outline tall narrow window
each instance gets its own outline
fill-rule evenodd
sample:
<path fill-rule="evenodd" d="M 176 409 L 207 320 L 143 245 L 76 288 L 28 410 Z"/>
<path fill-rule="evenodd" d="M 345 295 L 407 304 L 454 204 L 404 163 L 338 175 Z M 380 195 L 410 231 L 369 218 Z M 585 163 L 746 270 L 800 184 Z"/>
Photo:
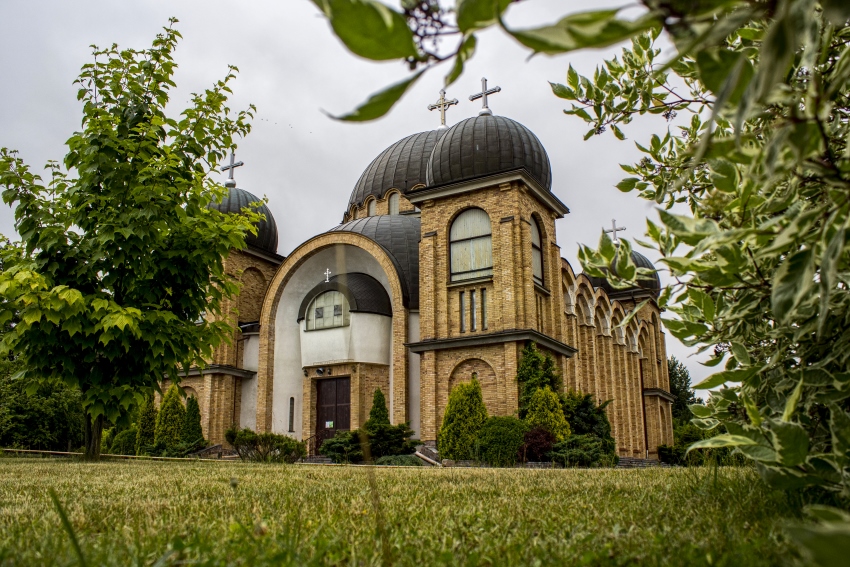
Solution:
<path fill-rule="evenodd" d="M 459 281 L 483 277 L 492 276 L 493 272 L 492 241 L 491 225 L 489 216 L 481 209 L 474 208 L 466 210 L 455 219 L 451 226 L 450 233 L 451 281 Z"/>
<path fill-rule="evenodd" d="M 476 294 L 475 290 L 470 290 L 470 327 L 471 331 L 476 331 L 476 321 L 477 317 L 476 306 Z"/>
<path fill-rule="evenodd" d="M 376 203 L 375 199 L 371 199 L 368 203 L 367 208 L 367 216 L 375 216 L 376 214 Z"/>
<path fill-rule="evenodd" d="M 541 286 L 544 286 L 543 273 L 543 258 L 541 242 L 541 235 L 539 227 L 536 220 L 532 218 L 531 225 L 532 247 L 532 265 L 534 282 Z"/>
<path fill-rule="evenodd" d="M 466 332 L 465 307 L 465 293 L 460 291 L 459 296 L 459 300 L 460 322 L 460 332 Z"/>
<path fill-rule="evenodd" d="M 289 404 L 289 425 L 288 432 L 294 432 L 294 408 L 295 402 L 294 397 L 290 397 Z"/>
<path fill-rule="evenodd" d="M 486 288 L 481 288 L 481 308 L 482 330 L 488 330 L 487 309 L 487 301 Z"/>
<path fill-rule="evenodd" d="M 399 193 L 391 193 L 388 199 L 388 206 L 390 215 L 399 215 Z"/>

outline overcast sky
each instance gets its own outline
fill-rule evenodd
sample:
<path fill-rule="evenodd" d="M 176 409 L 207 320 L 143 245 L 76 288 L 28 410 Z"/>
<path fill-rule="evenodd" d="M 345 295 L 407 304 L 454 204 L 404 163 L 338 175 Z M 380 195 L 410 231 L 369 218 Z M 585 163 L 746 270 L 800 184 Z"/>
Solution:
<path fill-rule="evenodd" d="M 80 126 L 81 110 L 73 83 L 81 66 L 91 60 L 90 44 L 145 48 L 173 15 L 184 38 L 176 50 L 177 74 L 170 108 L 174 116 L 187 105 L 189 93 L 202 90 L 225 75 L 228 63 L 240 68 L 230 106 L 238 110 L 253 102 L 258 109 L 253 132 L 238 144 L 237 158 L 246 164 L 235 173 L 239 186 L 267 198 L 279 230 L 279 254 L 287 255 L 306 239 L 339 224 L 358 176 L 382 150 L 404 136 L 439 126 L 439 113 L 426 110 L 437 98 L 447 68 L 438 68 L 425 75 L 386 118 L 366 124 L 340 123 L 328 118 L 321 110 L 340 115 L 353 109 L 371 93 L 408 75 L 400 63 L 376 63 L 357 58 L 343 47 L 310 0 L 174 1 L 136 0 L 132 2 L 3 0 L 4 33 L 0 35 L 3 81 L 0 98 L 0 146 L 15 149 L 36 170 L 49 159 L 61 160 L 65 153 L 64 142 Z M 613 187 L 625 175 L 618 166 L 641 158 L 632 141 L 643 141 L 653 132 L 664 133 L 668 125 L 662 117 L 647 117 L 624 128 L 628 139 L 622 143 L 608 133 L 583 143 L 584 121 L 561 113 L 566 104 L 552 94 L 547 81 L 564 82 L 568 62 L 584 75 L 620 49 L 586 51 L 553 58 L 534 57 L 497 29 L 480 34 L 478 54 L 447 94 L 461 102 L 448 112 L 449 125 L 478 113 L 480 102 L 468 102 L 468 96 L 479 91 L 482 75 L 503 90 L 489 99 L 494 113 L 512 118 L 528 126 L 546 146 L 553 169 L 553 191 L 572 211 L 557 224 L 558 244 L 577 272 L 582 271 L 577 260 L 577 243 L 597 244 L 601 228 L 616 218 L 628 238 L 643 236 L 646 216 L 657 217 L 652 205 Z M 565 13 L 628 4 L 601 0 L 530 0 L 511 6 L 506 23 L 518 27 L 550 23 Z M 712 372 L 697 363 L 688 350 L 668 334 L 668 352 L 686 363 L 695 382 Z M 12 209 L 0 205 L 0 233 L 14 236 Z M 657 255 L 637 248 L 655 261 Z"/>

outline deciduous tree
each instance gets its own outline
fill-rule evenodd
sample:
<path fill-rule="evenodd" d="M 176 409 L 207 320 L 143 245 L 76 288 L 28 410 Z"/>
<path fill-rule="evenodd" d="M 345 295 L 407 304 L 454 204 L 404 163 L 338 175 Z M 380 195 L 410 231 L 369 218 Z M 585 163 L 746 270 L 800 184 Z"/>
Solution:
<path fill-rule="evenodd" d="M 85 451 L 90 458 L 99 456 L 103 423 L 157 389 L 163 379 L 179 380 L 181 370 L 203 365 L 230 330 L 221 316 L 222 299 L 233 296 L 238 284 L 224 271 L 223 260 L 233 248 L 243 248 L 245 235 L 260 218 L 258 214 L 226 215 L 207 206 L 224 192 L 209 176 L 237 138 L 248 133 L 252 109 L 232 114 L 226 103 L 235 68 L 208 90 L 191 96 L 191 105 L 176 119 L 165 113 L 176 67 L 172 56 L 181 35 L 170 25 L 157 37 L 149 49 L 94 48 L 94 62 L 84 65 L 76 82 L 83 112 L 82 129 L 67 140 L 68 152 L 62 163 L 49 162 L 46 180 L 32 172 L 12 150 L 0 149 L 0 184 L 5 202 L 15 206 L 15 226 L 21 238 L 20 245 L 3 248 L 0 278 L 0 324 L 15 322 L 0 344 L 0 354 L 14 353 L 23 366 L 19 376 L 28 382 L 62 382 L 81 391 L 88 419 Z"/>

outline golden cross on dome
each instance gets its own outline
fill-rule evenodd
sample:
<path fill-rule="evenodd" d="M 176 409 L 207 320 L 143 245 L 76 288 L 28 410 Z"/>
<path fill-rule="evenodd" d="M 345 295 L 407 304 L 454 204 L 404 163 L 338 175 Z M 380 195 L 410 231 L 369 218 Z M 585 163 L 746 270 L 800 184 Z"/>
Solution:
<path fill-rule="evenodd" d="M 501 88 L 498 86 L 488 90 L 487 85 L 487 78 L 481 78 L 482 86 L 482 91 L 478 93 L 469 96 L 469 100 L 472 101 L 482 98 L 483 105 L 479 115 L 493 115 L 488 105 L 488 95 L 494 94 L 500 92 Z"/>
<path fill-rule="evenodd" d="M 617 231 L 624 231 L 627 229 L 624 227 L 617 227 L 616 219 L 612 219 L 612 229 L 603 229 L 603 233 L 613 233 L 613 241 L 615 244 L 619 244 L 619 240 L 617 236 Z"/>
<path fill-rule="evenodd" d="M 432 111 L 438 109 L 440 110 L 440 116 L 441 124 L 439 128 L 443 129 L 447 128 L 446 121 L 446 112 L 450 106 L 459 104 L 457 99 L 448 100 L 445 98 L 446 90 L 440 90 L 440 97 L 436 103 L 428 106 L 428 110 Z"/>
<path fill-rule="evenodd" d="M 243 161 L 235 162 L 235 152 L 231 151 L 230 159 L 230 163 L 227 165 L 225 165 L 220 168 L 222 172 L 229 171 L 229 176 L 227 181 L 225 184 L 226 187 L 235 187 L 236 185 L 234 177 L 234 169 L 244 165 Z"/>

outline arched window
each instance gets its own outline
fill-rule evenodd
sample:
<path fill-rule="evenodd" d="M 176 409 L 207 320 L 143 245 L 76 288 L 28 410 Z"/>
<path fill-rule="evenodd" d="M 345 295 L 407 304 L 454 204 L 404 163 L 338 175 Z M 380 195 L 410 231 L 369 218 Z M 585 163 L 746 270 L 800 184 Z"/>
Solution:
<path fill-rule="evenodd" d="M 492 241 L 490 218 L 483 209 L 473 208 L 462 212 L 452 223 L 450 231 L 451 281 L 460 281 L 493 275 Z"/>
<path fill-rule="evenodd" d="M 399 194 L 394 192 L 390 194 L 388 201 L 389 215 L 399 215 Z"/>
<path fill-rule="evenodd" d="M 532 218 L 531 226 L 532 246 L 532 266 L 534 282 L 541 286 L 544 284 L 543 275 L 543 259 L 540 230 L 536 220 Z"/>
<path fill-rule="evenodd" d="M 349 324 L 349 305 L 345 296 L 338 291 L 326 291 L 315 298 L 311 303 L 306 312 L 306 330 L 316 330 L 346 326 Z"/>
<path fill-rule="evenodd" d="M 375 199 L 372 199 L 368 202 L 367 207 L 367 216 L 375 216 L 376 214 L 376 203 Z"/>

